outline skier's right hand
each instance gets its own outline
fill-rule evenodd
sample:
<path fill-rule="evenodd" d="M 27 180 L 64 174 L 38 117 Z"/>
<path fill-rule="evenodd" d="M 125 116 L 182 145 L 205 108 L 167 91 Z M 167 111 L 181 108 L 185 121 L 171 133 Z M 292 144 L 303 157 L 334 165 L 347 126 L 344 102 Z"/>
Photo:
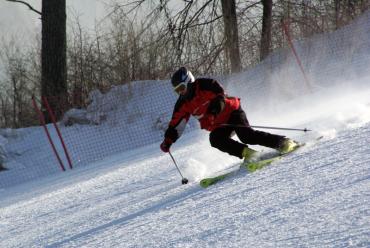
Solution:
<path fill-rule="evenodd" d="M 220 95 L 218 95 L 213 99 L 211 100 L 207 110 L 207 113 L 212 115 L 216 116 L 221 112 L 222 112 L 225 107 L 225 101 L 224 96 Z"/>
<path fill-rule="evenodd" d="M 172 144 L 173 143 L 171 139 L 167 138 L 165 138 L 163 142 L 160 145 L 161 150 L 166 153 L 170 151 L 169 150 Z"/>

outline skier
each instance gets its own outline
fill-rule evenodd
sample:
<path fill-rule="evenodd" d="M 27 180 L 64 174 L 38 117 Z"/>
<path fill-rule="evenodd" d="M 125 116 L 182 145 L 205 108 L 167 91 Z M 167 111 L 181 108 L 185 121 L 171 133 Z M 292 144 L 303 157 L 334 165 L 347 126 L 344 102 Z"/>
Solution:
<path fill-rule="evenodd" d="M 286 137 L 256 130 L 250 127 L 245 113 L 241 107 L 240 99 L 235 97 L 227 96 L 222 87 L 216 80 L 209 78 L 198 78 L 195 80 L 191 72 L 184 67 L 181 67 L 172 75 L 171 82 L 175 92 L 180 95 L 174 107 L 172 118 L 165 133 L 163 142 L 161 143 L 160 147 L 163 152 L 169 152 L 171 146 L 181 135 L 191 115 L 199 120 L 201 128 L 210 131 L 209 137 L 211 146 L 216 148 L 231 155 L 244 159 L 243 163 L 247 163 L 255 158 L 256 151 L 248 147 L 247 144 L 264 146 L 276 149 L 282 154 L 288 153 L 294 150 L 298 145 L 298 143 Z M 231 138 L 234 131 L 241 142 L 239 142 Z"/>

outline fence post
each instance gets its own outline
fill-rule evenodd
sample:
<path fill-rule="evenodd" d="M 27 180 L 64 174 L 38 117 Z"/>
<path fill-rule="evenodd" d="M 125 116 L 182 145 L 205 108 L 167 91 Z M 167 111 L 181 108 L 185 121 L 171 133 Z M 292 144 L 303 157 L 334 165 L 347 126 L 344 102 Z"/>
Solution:
<path fill-rule="evenodd" d="M 47 109 L 53 123 L 55 129 L 56 129 L 58 136 L 60 140 L 65 154 L 69 164 L 70 169 L 72 169 L 73 168 L 72 163 L 70 158 L 69 153 L 65 144 L 64 140 L 62 136 L 59 128 L 56 123 L 56 119 L 54 114 L 50 106 L 46 97 L 42 96 L 42 100 Z"/>
<path fill-rule="evenodd" d="M 65 168 L 61 159 L 53 142 L 49 132 L 46 126 L 45 119 L 43 114 L 39 108 L 38 107 L 35 100 L 34 96 L 32 96 L 32 102 L 35 109 L 39 116 L 40 123 L 43 127 L 47 136 L 47 137 L 55 155 L 56 156 L 62 170 L 63 171 L 65 171 Z"/>
<path fill-rule="evenodd" d="M 297 63 L 303 75 L 306 85 L 311 92 L 312 88 L 309 80 L 300 59 L 292 41 L 289 31 L 287 21 L 283 19 L 282 18 L 281 22 L 284 33 L 286 35 L 288 42 L 289 45 L 295 57 Z"/>

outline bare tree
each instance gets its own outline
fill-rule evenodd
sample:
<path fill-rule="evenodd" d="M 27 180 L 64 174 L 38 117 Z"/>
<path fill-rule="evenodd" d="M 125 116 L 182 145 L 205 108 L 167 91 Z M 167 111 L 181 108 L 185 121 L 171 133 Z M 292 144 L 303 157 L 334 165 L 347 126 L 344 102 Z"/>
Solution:
<path fill-rule="evenodd" d="M 41 95 L 47 97 L 54 97 L 58 100 L 50 103 L 51 107 L 56 111 L 56 117 L 60 119 L 62 110 L 63 104 L 67 95 L 67 91 L 66 56 L 66 0 L 42 0 L 42 12 L 36 10 L 29 4 L 27 2 L 15 0 L 7 0 L 7 1 L 19 3 L 23 4 L 29 7 L 29 9 L 41 15 L 42 25 L 42 36 L 41 59 L 42 63 L 41 80 Z M 45 112 L 47 121 L 51 121 L 46 110 Z"/>
<path fill-rule="evenodd" d="M 235 0 L 221 0 L 224 24 L 224 31 L 226 42 L 226 52 L 228 56 L 230 62 L 231 68 L 231 72 L 238 72 L 242 69 L 241 63 L 239 46 L 238 29 L 237 19 L 236 12 Z"/>
<path fill-rule="evenodd" d="M 56 117 L 58 120 L 60 118 L 63 112 L 63 104 L 65 103 L 67 95 L 67 88 L 66 57 L 66 0 L 42 0 L 42 50 L 41 54 L 42 66 L 42 84 L 41 95 L 45 97 L 55 97 L 56 101 L 50 101 L 51 108 L 55 111 Z M 46 119 L 50 122 L 50 118 Z M 48 116 L 46 110 L 45 114 Z"/>
<path fill-rule="evenodd" d="M 262 0 L 263 9 L 262 26 L 261 38 L 260 55 L 260 60 L 262 60 L 267 57 L 267 56 L 270 52 L 271 43 L 271 39 L 272 19 L 272 4 L 273 6 L 272 0 Z"/>
<path fill-rule="evenodd" d="M 4 126 L 16 128 L 27 126 L 33 123 L 32 118 L 32 113 L 34 113 L 30 107 L 27 96 L 29 96 L 36 87 L 31 76 L 30 70 L 32 69 L 30 54 L 22 50 L 23 46 L 16 46 L 12 38 L 8 44 L 1 44 L 2 49 L 0 52 L 0 59 L 2 60 L 4 68 L 4 81 L 1 82 L 0 103 L 0 108 L 2 117 L 0 119 L 0 126 Z"/>
<path fill-rule="evenodd" d="M 167 52 L 173 52 L 173 63 L 177 66 L 182 65 L 193 64 L 193 67 L 198 69 L 206 67 L 206 71 L 211 70 L 212 66 L 220 61 L 222 56 L 222 52 L 226 54 L 227 62 L 229 66 L 223 62 L 223 66 L 230 68 L 232 72 L 237 72 L 242 68 L 240 55 L 236 9 L 235 0 L 221 0 L 221 7 L 218 0 L 206 0 L 202 1 L 184 1 L 182 8 L 180 5 L 177 11 L 171 11 L 168 5 L 170 1 L 162 1 L 151 8 L 153 10 L 148 17 L 152 21 L 150 25 L 154 24 L 153 20 L 162 19 L 158 17 L 163 15 L 166 26 L 160 28 L 161 32 L 156 42 L 160 42 L 163 46 L 171 47 Z M 144 2 L 149 3 L 149 1 L 143 0 L 139 1 L 133 1 L 121 6 L 129 9 L 125 11 L 127 17 L 128 12 L 132 12 L 143 5 Z M 200 51 L 196 59 L 194 53 L 195 43 L 207 48 Z M 210 40 L 213 47 L 204 44 L 198 39 L 202 39 L 204 43 Z M 218 32 L 223 29 L 223 36 L 219 37 Z M 220 20 L 224 19 L 223 26 L 219 25 L 222 21 Z M 205 61 L 212 64 L 204 65 Z M 218 13 L 221 8 L 223 13 Z M 118 8 L 115 8 L 116 13 Z M 195 35 L 200 34 L 200 36 Z"/>

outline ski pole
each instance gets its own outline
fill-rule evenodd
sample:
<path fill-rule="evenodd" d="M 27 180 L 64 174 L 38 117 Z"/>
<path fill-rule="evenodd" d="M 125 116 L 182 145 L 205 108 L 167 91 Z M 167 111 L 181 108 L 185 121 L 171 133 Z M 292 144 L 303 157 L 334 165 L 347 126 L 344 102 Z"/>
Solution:
<path fill-rule="evenodd" d="M 253 128 L 268 129 L 282 130 L 295 131 L 301 131 L 305 132 L 312 131 L 312 130 L 306 128 L 302 129 L 292 128 L 276 127 L 266 126 L 249 126 Z M 237 127 L 248 128 L 245 126 L 241 125 L 225 124 L 220 125 L 223 126 Z"/>
<path fill-rule="evenodd" d="M 168 152 L 173 161 L 175 165 L 175 166 L 177 169 L 182 178 L 182 184 L 186 184 L 188 183 L 188 179 L 183 177 L 183 176 L 173 156 L 170 151 Z"/>
<path fill-rule="evenodd" d="M 302 129 L 295 128 L 291 128 L 275 127 L 259 126 L 250 126 L 254 128 L 269 129 L 285 130 L 292 131 L 301 131 L 305 132 L 312 131 L 312 130 L 306 128 Z"/>

